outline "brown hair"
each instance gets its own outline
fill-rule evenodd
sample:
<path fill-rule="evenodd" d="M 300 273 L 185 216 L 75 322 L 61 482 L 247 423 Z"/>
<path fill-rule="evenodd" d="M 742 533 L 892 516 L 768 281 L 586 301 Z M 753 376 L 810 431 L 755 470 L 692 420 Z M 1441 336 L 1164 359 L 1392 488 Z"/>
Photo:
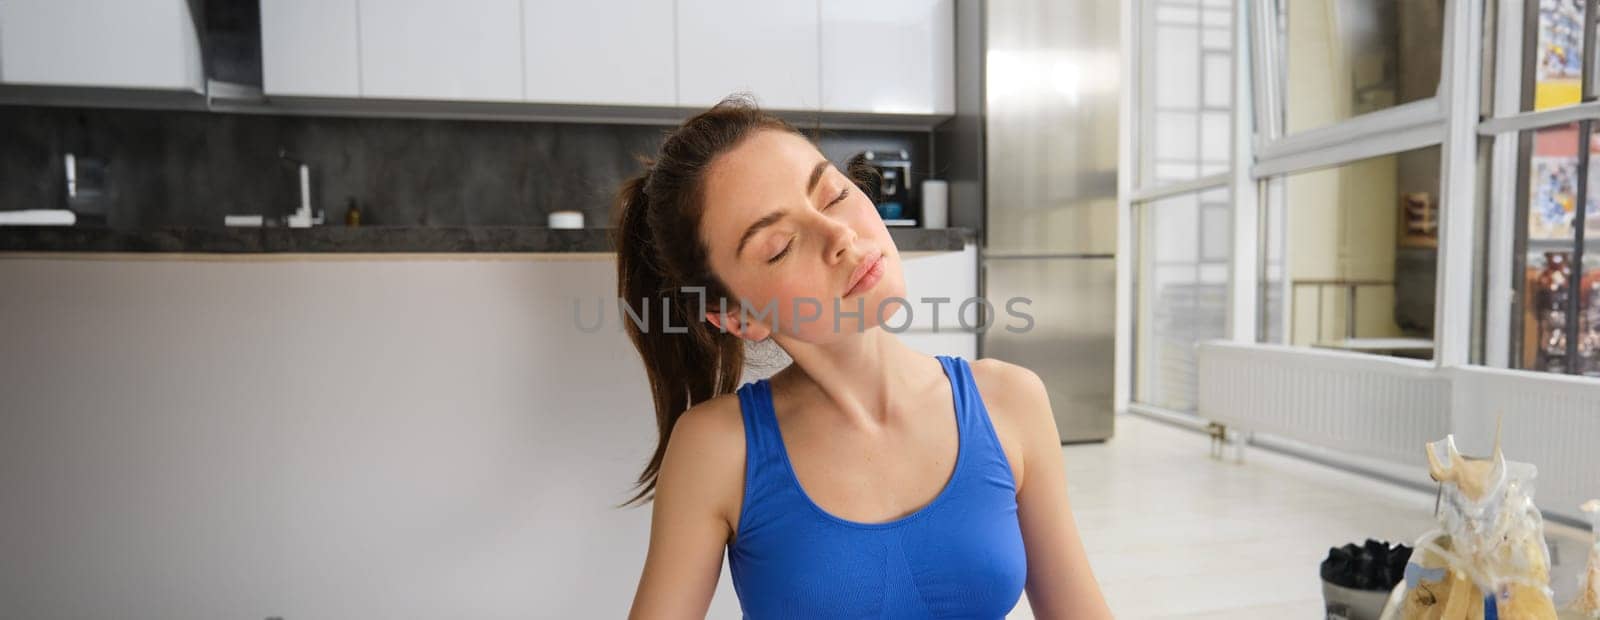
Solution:
<path fill-rule="evenodd" d="M 618 295 L 630 307 L 636 300 L 645 306 L 634 309 L 647 318 L 651 306 L 661 314 L 643 329 L 629 316 L 622 322 L 643 360 L 652 392 L 659 437 L 654 453 L 636 481 L 637 493 L 624 506 L 653 500 L 657 477 L 674 424 L 689 407 L 723 393 L 733 392 L 742 376 L 745 359 L 743 341 L 695 315 L 704 308 L 719 308 L 719 300 L 727 300 L 727 308 L 739 308 L 739 303 L 710 269 L 706 244 L 699 233 L 703 204 L 704 176 L 713 161 L 759 129 L 801 133 L 786 122 L 761 111 L 747 96 L 735 95 L 690 118 L 667 135 L 654 160 L 646 162 L 646 171 L 623 183 L 615 204 L 613 242 L 617 253 Z M 704 296 L 683 289 L 688 287 L 704 287 Z"/>

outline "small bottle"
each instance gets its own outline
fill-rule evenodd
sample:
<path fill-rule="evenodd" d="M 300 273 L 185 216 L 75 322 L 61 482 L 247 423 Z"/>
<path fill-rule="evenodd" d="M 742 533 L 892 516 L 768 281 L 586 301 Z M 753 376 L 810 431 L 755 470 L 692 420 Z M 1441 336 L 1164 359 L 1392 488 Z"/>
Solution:
<path fill-rule="evenodd" d="M 349 197 L 347 200 L 347 211 L 345 215 L 345 225 L 348 227 L 357 227 L 360 225 L 361 213 L 355 198 Z"/>

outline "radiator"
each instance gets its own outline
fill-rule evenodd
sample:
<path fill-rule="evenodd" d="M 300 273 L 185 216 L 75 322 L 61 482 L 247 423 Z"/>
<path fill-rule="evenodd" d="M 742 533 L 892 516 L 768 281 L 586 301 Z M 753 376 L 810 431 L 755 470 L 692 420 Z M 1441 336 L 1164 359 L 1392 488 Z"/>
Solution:
<path fill-rule="evenodd" d="M 1215 341 L 1198 345 L 1198 414 L 1203 418 L 1246 431 L 1266 433 L 1326 448 L 1411 465 L 1425 465 L 1423 444 L 1454 433 L 1464 454 L 1481 457 L 1491 452 L 1497 416 L 1504 414 L 1503 449 L 1509 459 L 1531 463 L 1539 468 L 1535 498 L 1542 510 L 1576 520 L 1580 502 L 1600 497 L 1600 381 L 1567 376 L 1476 367 L 1439 369 L 1431 363 L 1326 350 Z"/>
<path fill-rule="evenodd" d="M 1471 454 L 1486 454 L 1491 450 L 1497 416 L 1504 415 L 1502 444 L 1506 457 L 1538 466 L 1535 499 L 1542 509 L 1576 519 L 1582 516 L 1577 506 L 1587 499 L 1600 498 L 1600 381 L 1560 375 L 1473 367 L 1446 370 L 1453 380 L 1453 413 L 1452 426 L 1462 450 Z"/>
<path fill-rule="evenodd" d="M 1261 432 L 1335 450 L 1411 465 L 1425 465 L 1424 444 L 1450 433 L 1451 380 L 1428 362 L 1324 350 L 1214 341 L 1198 344 L 1198 414 L 1203 418 L 1251 432 Z"/>

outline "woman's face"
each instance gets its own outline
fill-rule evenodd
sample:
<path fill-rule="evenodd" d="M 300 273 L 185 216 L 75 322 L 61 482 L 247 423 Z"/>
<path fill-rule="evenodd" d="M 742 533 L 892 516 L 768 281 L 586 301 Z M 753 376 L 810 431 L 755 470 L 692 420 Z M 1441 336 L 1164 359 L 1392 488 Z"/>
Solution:
<path fill-rule="evenodd" d="M 905 288 L 898 252 L 886 227 L 870 200 L 805 138 L 785 131 L 759 130 L 713 161 L 706 174 L 701 234 L 708 247 L 711 269 L 749 309 L 742 314 L 730 299 L 728 313 L 733 320 L 714 318 L 725 328 L 757 341 L 773 333 L 804 342 L 825 343 L 879 326 L 902 307 L 896 301 L 880 307 L 884 299 L 905 297 Z M 708 302 L 708 316 L 721 314 L 714 300 Z"/>

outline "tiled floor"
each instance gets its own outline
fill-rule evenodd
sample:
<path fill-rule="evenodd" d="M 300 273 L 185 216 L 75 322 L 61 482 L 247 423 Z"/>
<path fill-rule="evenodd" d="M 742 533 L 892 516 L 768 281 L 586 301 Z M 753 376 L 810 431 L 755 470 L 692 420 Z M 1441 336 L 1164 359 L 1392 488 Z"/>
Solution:
<path fill-rule="evenodd" d="M 1324 618 L 1318 568 L 1329 547 L 1372 537 L 1409 544 L 1433 526 L 1434 496 L 1259 449 L 1249 450 L 1244 464 L 1210 458 L 1205 436 L 1130 414 L 1118 417 L 1116 437 L 1108 443 L 1065 447 L 1071 499 L 1092 565 L 1117 618 Z M 1010 618 L 1033 618 L 1025 598 Z"/>

